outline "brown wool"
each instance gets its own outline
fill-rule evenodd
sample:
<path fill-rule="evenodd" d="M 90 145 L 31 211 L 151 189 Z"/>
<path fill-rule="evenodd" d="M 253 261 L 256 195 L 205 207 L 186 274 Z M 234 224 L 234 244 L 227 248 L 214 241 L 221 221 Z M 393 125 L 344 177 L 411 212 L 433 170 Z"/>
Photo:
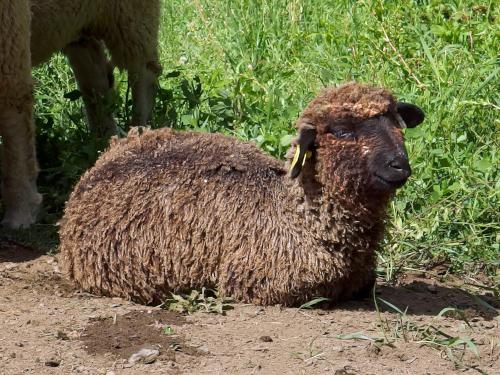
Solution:
<path fill-rule="evenodd" d="M 67 276 L 84 290 L 101 295 L 125 297 L 143 303 L 157 303 L 175 293 L 206 287 L 213 288 L 242 302 L 296 306 L 318 296 L 331 298 L 333 302 L 349 298 L 371 287 L 374 280 L 375 253 L 384 230 L 383 220 L 390 195 L 378 197 L 375 205 L 366 197 L 362 187 L 365 174 L 359 148 L 341 146 L 329 133 L 318 136 L 316 154 L 307 161 L 298 179 L 290 179 L 285 164 L 265 154 L 253 144 L 218 134 L 161 130 L 133 130 L 126 139 L 113 141 L 110 147 L 82 177 L 68 200 L 60 230 L 62 267 Z M 326 89 L 307 107 L 299 120 L 307 118 L 320 127 L 327 111 L 336 118 L 367 118 L 388 112 L 396 101 L 386 90 L 363 85 L 349 84 L 336 89 Z M 338 175 L 331 165 L 347 162 L 355 177 Z"/>

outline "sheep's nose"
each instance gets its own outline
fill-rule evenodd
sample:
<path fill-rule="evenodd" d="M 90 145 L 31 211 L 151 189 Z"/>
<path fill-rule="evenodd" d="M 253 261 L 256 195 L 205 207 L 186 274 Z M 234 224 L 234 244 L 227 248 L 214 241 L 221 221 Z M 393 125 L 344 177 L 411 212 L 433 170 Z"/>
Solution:
<path fill-rule="evenodd" d="M 401 179 L 405 179 L 409 177 L 411 174 L 411 168 L 409 164 L 409 162 L 407 158 L 403 156 L 397 156 L 391 160 L 388 164 L 389 169 L 390 168 L 391 172 L 395 177 L 397 176 L 401 178 Z"/>

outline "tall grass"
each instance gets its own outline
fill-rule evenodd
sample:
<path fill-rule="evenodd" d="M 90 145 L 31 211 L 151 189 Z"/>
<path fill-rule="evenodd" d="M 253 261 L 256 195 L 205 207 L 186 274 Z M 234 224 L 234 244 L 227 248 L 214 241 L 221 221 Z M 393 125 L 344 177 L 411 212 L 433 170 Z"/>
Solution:
<path fill-rule="evenodd" d="M 391 207 L 390 229 L 380 256 L 389 278 L 405 267 L 421 267 L 437 261 L 447 263 L 456 271 L 484 271 L 494 275 L 499 269 L 499 199 L 500 182 L 498 175 L 500 60 L 500 8 L 491 1 L 421 1 L 212 0 L 164 1 L 161 35 L 161 62 L 164 67 L 155 114 L 155 125 L 225 132 L 257 143 L 268 153 L 281 158 L 289 144 L 294 122 L 299 112 L 322 86 L 354 80 L 388 86 L 401 99 L 420 105 L 427 114 L 426 121 L 418 128 L 405 132 L 414 174 L 410 182 L 400 191 Z M 80 101 L 66 94 L 77 88 L 63 57 L 57 56 L 37 70 L 36 112 L 40 147 L 39 155 L 43 169 L 41 180 L 46 197 L 49 222 L 57 217 L 67 192 L 79 174 L 92 163 L 102 145 L 92 141 L 85 126 Z M 130 103 L 116 99 L 117 115 L 124 130 Z M 127 87 L 126 78 L 122 73 L 118 78 L 118 88 L 123 94 Z"/>

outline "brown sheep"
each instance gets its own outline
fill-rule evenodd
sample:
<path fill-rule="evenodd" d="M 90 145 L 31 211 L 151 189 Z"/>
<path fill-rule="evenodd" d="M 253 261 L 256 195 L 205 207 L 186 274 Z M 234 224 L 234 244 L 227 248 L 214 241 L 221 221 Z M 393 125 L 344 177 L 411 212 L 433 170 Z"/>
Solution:
<path fill-rule="evenodd" d="M 329 297 L 334 301 L 349 298 L 373 286 L 376 251 L 383 234 L 386 207 L 396 188 L 402 186 L 411 173 L 400 128 L 405 124 L 415 126 L 423 120 L 423 112 L 416 106 L 397 102 L 387 90 L 354 83 L 324 90 L 306 109 L 297 122 L 299 134 L 291 150 L 291 176 L 287 175 L 284 163 L 266 155 L 253 144 L 218 134 L 177 132 L 166 129 L 131 133 L 127 139 L 115 142 L 80 180 L 68 201 L 61 224 L 61 260 L 65 273 L 83 289 L 96 294 L 125 297 L 143 303 L 158 302 L 175 293 L 203 287 L 215 288 L 239 301 L 265 305 L 273 304 L 298 305 L 317 296 Z"/>

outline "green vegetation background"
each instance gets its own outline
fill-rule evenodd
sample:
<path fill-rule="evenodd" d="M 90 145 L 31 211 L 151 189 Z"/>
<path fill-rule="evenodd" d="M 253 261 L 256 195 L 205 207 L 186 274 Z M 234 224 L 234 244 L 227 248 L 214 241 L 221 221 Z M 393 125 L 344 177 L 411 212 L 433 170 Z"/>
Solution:
<path fill-rule="evenodd" d="M 500 67 L 499 62 L 500 28 L 500 4 L 496 1 L 459 1 L 219 0 L 167 0 L 164 4 L 161 32 L 161 62 L 164 68 L 155 113 L 155 125 L 223 132 L 256 142 L 268 153 L 282 158 L 294 132 L 293 124 L 302 108 L 324 86 L 354 80 L 390 87 L 400 99 L 420 105 L 427 114 L 426 123 L 405 133 L 414 174 L 392 203 L 389 233 L 380 256 L 381 270 L 389 280 L 400 270 L 410 267 L 420 268 L 443 262 L 455 271 L 499 273 L 499 183 L 498 172 Z M 63 56 L 57 55 L 50 62 L 36 69 L 36 114 L 41 172 L 40 181 L 45 198 L 43 221 L 29 236 L 48 232 L 59 216 L 68 192 L 80 174 L 93 163 L 103 145 L 89 136 L 73 76 Z M 110 98 L 125 133 L 131 101 L 126 100 L 127 82 L 125 74 L 118 73 L 117 85 L 121 97 Z"/>

